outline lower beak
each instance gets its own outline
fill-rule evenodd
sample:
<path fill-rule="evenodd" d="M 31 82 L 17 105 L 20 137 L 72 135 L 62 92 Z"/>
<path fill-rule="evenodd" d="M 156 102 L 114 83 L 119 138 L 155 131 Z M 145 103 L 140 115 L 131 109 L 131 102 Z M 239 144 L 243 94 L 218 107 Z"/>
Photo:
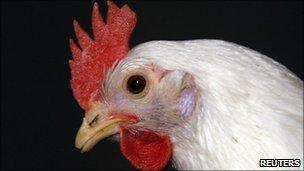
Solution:
<path fill-rule="evenodd" d="M 133 124 L 139 121 L 138 120 L 138 119 L 132 116 L 121 115 L 117 115 L 117 116 L 111 118 L 98 124 L 93 127 L 89 125 L 85 118 L 83 118 L 83 121 L 81 126 L 76 136 L 75 145 L 77 148 L 81 149 L 81 152 L 89 151 L 91 149 L 101 140 L 112 135 L 119 133 L 118 125 L 122 125 Z"/>

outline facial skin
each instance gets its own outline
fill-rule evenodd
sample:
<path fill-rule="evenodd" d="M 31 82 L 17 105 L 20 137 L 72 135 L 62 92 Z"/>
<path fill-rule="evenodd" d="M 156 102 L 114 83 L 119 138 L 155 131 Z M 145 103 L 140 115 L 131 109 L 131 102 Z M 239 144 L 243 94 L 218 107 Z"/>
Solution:
<path fill-rule="evenodd" d="M 100 100 L 94 102 L 89 111 L 86 111 L 85 117 L 81 127 L 78 132 L 75 143 L 76 147 L 81 149 L 82 152 L 90 150 L 101 140 L 107 137 L 116 140 L 120 140 L 122 129 L 127 129 L 129 133 L 133 134 L 143 132 L 153 132 L 161 136 L 168 137 L 175 146 L 185 147 L 178 142 L 186 142 L 191 140 L 190 135 L 193 135 L 190 128 L 196 118 L 192 116 L 197 106 L 197 100 L 199 97 L 198 90 L 191 75 L 185 72 L 178 70 L 166 70 L 150 62 L 122 61 L 116 65 L 113 69 L 109 70 L 105 80 L 100 90 Z M 132 87 L 130 83 L 130 78 L 134 78 L 134 76 L 144 82 L 143 86 L 137 92 L 132 91 Z"/>
<path fill-rule="evenodd" d="M 179 103 L 181 93 L 188 87 L 187 83 L 191 79 L 189 75 L 181 71 L 171 71 L 165 70 L 150 63 L 149 64 L 137 65 L 132 65 L 132 67 L 127 67 L 131 65 L 118 66 L 118 69 L 113 71 L 105 82 L 103 92 L 103 99 L 105 106 L 103 107 L 108 109 L 108 115 L 123 114 L 121 113 L 136 115 L 141 121 L 131 126 L 140 129 L 149 129 L 167 134 L 171 134 L 176 127 L 185 125 L 187 121 L 182 117 Z M 144 90 L 137 94 L 135 94 L 129 91 L 127 83 L 129 78 L 135 75 L 144 76 L 146 83 Z M 97 118 L 103 118 L 103 116 Z"/>

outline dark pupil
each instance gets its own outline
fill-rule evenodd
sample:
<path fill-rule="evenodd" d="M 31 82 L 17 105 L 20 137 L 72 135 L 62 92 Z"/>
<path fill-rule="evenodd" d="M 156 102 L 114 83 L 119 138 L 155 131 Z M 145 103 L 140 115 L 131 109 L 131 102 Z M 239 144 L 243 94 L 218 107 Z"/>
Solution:
<path fill-rule="evenodd" d="M 139 75 L 135 75 L 130 77 L 127 83 L 127 87 L 130 92 L 134 94 L 137 94 L 143 91 L 146 85 L 146 81 L 144 77 Z"/>

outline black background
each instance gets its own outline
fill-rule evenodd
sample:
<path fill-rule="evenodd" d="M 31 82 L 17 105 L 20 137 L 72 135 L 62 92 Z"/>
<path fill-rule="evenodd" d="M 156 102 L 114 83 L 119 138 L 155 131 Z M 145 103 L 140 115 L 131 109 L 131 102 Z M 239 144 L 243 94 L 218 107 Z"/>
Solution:
<path fill-rule="evenodd" d="M 53 2 L 42 1 L 38 2 L 14 2 L 1 2 L 1 164 L 1 168 L 52 169 L 133 169 L 120 153 L 118 142 L 102 141 L 90 152 L 82 154 L 74 147 L 74 139 L 83 117 L 82 111 L 73 97 L 69 82 L 70 77 L 68 61 L 71 57 L 67 41 L 70 37 L 75 38 L 72 26 L 73 19 L 77 19 L 84 28 L 91 34 L 90 18 L 93 2 L 89 1 Z M 152 40 L 178 40 L 201 39 L 206 38 L 228 40 L 249 47 L 271 57 L 286 66 L 303 80 L 303 3 L 294 1 L 278 2 L 230 2 L 220 1 L 206 2 L 192 1 L 188 2 L 134 1 L 129 2 L 121 1 L 114 1 L 120 6 L 126 3 L 137 13 L 138 22 L 131 39 L 131 47 L 140 43 Z M 106 14 L 107 8 L 104 2 L 100 2 L 102 15 Z"/>

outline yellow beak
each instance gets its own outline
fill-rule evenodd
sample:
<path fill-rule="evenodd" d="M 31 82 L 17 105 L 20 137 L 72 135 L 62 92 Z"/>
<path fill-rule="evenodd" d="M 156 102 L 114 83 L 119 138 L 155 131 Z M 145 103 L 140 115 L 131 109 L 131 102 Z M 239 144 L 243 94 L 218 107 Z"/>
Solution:
<path fill-rule="evenodd" d="M 117 126 L 123 124 L 123 125 L 136 123 L 138 120 L 133 117 L 131 117 L 124 115 L 117 115 L 117 117 L 114 117 L 108 120 L 102 122 L 94 126 L 93 127 L 89 125 L 85 118 L 83 118 L 83 121 L 81 126 L 76 136 L 75 145 L 77 148 L 81 149 L 81 152 L 89 151 L 91 149 L 101 140 L 112 135 L 119 133 L 119 130 Z"/>

